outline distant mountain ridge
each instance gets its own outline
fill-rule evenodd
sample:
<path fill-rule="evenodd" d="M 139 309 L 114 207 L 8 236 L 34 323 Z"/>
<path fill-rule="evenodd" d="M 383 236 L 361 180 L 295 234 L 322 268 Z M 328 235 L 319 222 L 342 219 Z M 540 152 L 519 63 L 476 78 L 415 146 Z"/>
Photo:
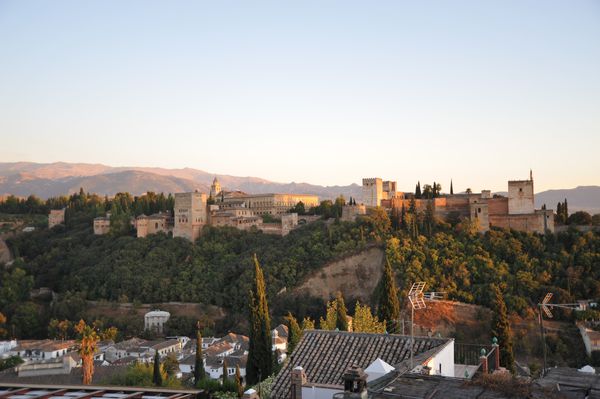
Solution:
<path fill-rule="evenodd" d="M 544 203 L 550 209 L 556 210 L 558 202 L 567 199 L 570 213 L 580 210 L 586 211 L 592 214 L 600 213 L 600 186 L 579 186 L 573 189 L 555 189 L 549 190 L 536 194 L 535 202 L 537 207 L 541 207 Z"/>
<path fill-rule="evenodd" d="M 0 196 L 11 194 L 22 196 L 33 194 L 45 198 L 76 192 L 81 186 L 87 191 L 111 196 L 119 192 L 129 192 L 136 196 L 148 191 L 171 193 L 199 190 L 207 193 L 215 175 L 225 190 L 239 190 L 249 193 L 300 193 L 317 195 L 321 199 L 333 199 L 340 195 L 360 199 L 362 195 L 362 187 L 356 184 L 344 186 L 323 186 L 304 183 L 279 183 L 256 177 L 244 177 L 215 174 L 192 168 L 172 169 L 148 167 L 115 167 L 99 164 L 56 162 L 52 163 L 14 162 L 16 163 L 0 163 Z M 600 186 L 580 186 L 572 189 L 555 189 L 536 193 L 536 207 L 540 208 L 545 203 L 549 209 L 555 209 L 558 202 L 567 198 L 570 212 L 584 210 L 593 214 L 600 213 Z"/>
<path fill-rule="evenodd" d="M 134 195 L 139 195 L 149 191 L 171 193 L 199 190 L 206 193 L 216 176 L 225 190 L 239 190 L 250 193 L 300 193 L 317 195 L 322 199 L 333 199 L 340 195 L 356 197 L 361 195 L 361 187 L 355 184 L 347 186 L 323 186 L 304 183 L 278 183 L 255 177 L 243 177 L 215 174 L 191 168 L 173 169 L 146 167 L 113 167 L 100 164 L 70 163 L 60 162 L 47 164 L 26 162 L 0 163 L 0 195 L 8 195 L 27 196 L 31 194 L 44 198 L 76 192 L 82 187 L 87 191 L 109 196 L 126 191 Z"/>

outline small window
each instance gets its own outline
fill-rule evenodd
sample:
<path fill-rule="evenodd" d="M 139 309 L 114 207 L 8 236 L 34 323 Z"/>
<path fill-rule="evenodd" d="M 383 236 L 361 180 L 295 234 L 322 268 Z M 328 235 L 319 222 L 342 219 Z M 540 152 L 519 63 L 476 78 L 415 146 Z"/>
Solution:
<path fill-rule="evenodd" d="M 522 192 L 524 190 L 521 188 L 519 188 L 519 192 Z"/>
<path fill-rule="evenodd" d="M 481 208 L 478 208 L 478 213 L 481 213 Z"/>

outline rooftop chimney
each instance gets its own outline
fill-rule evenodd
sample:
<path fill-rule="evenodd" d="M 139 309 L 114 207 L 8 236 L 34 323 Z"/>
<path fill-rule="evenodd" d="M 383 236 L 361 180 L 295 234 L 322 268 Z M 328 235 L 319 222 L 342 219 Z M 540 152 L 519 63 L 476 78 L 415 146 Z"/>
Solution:
<path fill-rule="evenodd" d="M 345 371 L 343 376 L 344 384 L 344 392 L 346 398 L 366 399 L 367 395 L 367 375 L 358 365 L 354 364 Z"/>
<path fill-rule="evenodd" d="M 301 366 L 297 366 L 292 370 L 291 375 L 291 390 L 290 395 L 291 399 L 302 399 L 302 384 L 306 384 L 307 380 L 305 372 Z"/>
<path fill-rule="evenodd" d="M 244 392 L 242 399 L 259 399 L 259 397 L 257 391 L 254 389 L 251 388 Z"/>

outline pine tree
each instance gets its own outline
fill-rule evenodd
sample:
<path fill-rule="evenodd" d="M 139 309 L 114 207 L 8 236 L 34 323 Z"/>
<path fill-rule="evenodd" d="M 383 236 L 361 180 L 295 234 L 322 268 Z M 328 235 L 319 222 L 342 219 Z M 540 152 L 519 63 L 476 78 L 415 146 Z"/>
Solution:
<path fill-rule="evenodd" d="M 255 276 L 252 288 L 249 293 L 250 321 L 250 330 L 249 351 L 247 363 L 247 384 L 253 385 L 272 375 L 273 364 L 271 328 L 269 312 L 265 288 L 265 284 L 262 270 L 255 254 L 254 256 Z"/>
<path fill-rule="evenodd" d="M 347 309 L 345 305 L 344 299 L 341 292 L 339 290 L 336 296 L 336 317 L 337 315 L 336 327 L 341 331 L 348 331 L 348 324 Z"/>
<path fill-rule="evenodd" d="M 242 398 L 244 391 L 242 382 L 241 378 L 241 374 L 239 365 L 236 365 L 235 380 L 237 396 L 238 398 Z"/>
<path fill-rule="evenodd" d="M 302 336 L 302 330 L 299 325 L 295 317 L 289 312 L 285 318 L 288 329 L 288 336 L 287 353 L 291 354 L 297 345 L 300 340 Z"/>
<path fill-rule="evenodd" d="M 492 334 L 498 339 L 500 347 L 500 353 L 501 365 L 503 366 L 514 374 L 515 370 L 512 337 L 511 327 L 508 318 L 506 305 L 501 291 L 499 287 L 495 285 L 491 285 L 491 290 L 493 295 L 494 307 L 494 312 L 492 326 Z"/>
<path fill-rule="evenodd" d="M 398 321 L 400 317 L 400 303 L 398 297 L 398 292 L 393 271 L 389 260 L 386 260 L 384 271 L 380 285 L 380 294 L 378 304 L 378 316 L 381 321 L 385 321 L 391 333 L 395 333 L 398 332 Z"/>
<path fill-rule="evenodd" d="M 450 191 L 450 195 L 453 195 L 453 183 L 451 178 Z"/>
<path fill-rule="evenodd" d="M 202 338 L 201 333 L 198 327 L 196 336 L 197 340 L 197 345 L 195 357 L 194 376 L 194 383 L 198 385 L 198 382 L 204 378 L 205 374 L 204 369 L 202 349 Z"/>
<path fill-rule="evenodd" d="M 162 378 L 160 366 L 160 356 L 158 351 L 155 351 L 154 363 L 153 372 L 153 382 L 155 386 L 161 386 L 162 384 Z"/>

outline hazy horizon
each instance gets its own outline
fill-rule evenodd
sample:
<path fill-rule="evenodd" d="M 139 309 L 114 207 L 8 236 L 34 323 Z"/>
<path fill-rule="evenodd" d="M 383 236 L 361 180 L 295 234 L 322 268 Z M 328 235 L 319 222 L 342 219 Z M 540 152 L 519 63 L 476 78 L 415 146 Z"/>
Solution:
<path fill-rule="evenodd" d="M 204 172 L 210 175 L 228 176 L 242 178 L 258 178 L 266 180 L 271 183 L 282 184 L 288 184 L 292 183 L 299 184 L 308 184 L 319 185 L 320 184 L 305 180 L 294 181 L 290 180 L 286 181 L 278 181 L 270 180 L 262 176 L 240 175 L 235 175 L 220 173 L 216 171 L 188 167 L 176 168 L 165 168 L 153 166 L 131 165 L 110 165 L 105 163 L 67 162 L 63 161 L 49 162 L 17 161 L 13 163 L 33 163 L 43 165 L 51 165 L 59 163 L 89 165 L 100 165 L 112 168 L 127 169 L 144 168 L 153 169 L 176 170 L 192 169 Z M 556 190 L 557 191 L 575 189 L 579 187 L 600 187 L 600 184 L 593 184 L 547 188 L 539 189 L 536 182 L 534 186 L 534 193 Z M 487 187 L 475 188 L 467 184 L 463 186 L 453 182 L 454 192 L 459 193 L 465 192 L 466 188 L 471 188 L 475 192 L 488 189 Z M 326 187 L 341 186 L 348 186 L 353 184 L 362 185 L 362 177 L 366 178 L 371 177 L 382 177 L 380 176 L 362 176 L 359 180 L 345 184 L 334 184 L 320 185 Z M 507 178 L 503 189 L 496 190 L 492 190 L 493 193 L 500 193 L 507 192 L 507 184 L 508 180 L 526 180 L 529 176 L 516 179 Z M 442 193 L 449 193 L 450 182 L 436 181 L 436 183 L 442 184 Z M 398 190 L 404 192 L 414 192 L 414 183 L 412 187 L 404 187 L 398 186 Z M 422 187 L 426 184 L 431 184 L 433 181 L 425 181 L 417 179 L 415 182 L 420 182 Z M 101 173 L 118 173 L 119 171 L 110 171 Z M 383 180 L 396 180 L 396 179 L 383 177 Z M 14 162 L 5 162 L 9 164 Z M 534 181 L 536 180 L 534 174 Z"/>
<path fill-rule="evenodd" d="M 305 182 L 322 185 L 360 184 L 362 176 L 396 180 L 402 190 L 412 190 L 417 180 L 423 184 L 438 180 L 446 192 L 452 178 L 456 192 L 466 188 L 505 191 L 507 180 L 526 179 L 533 168 L 536 191 L 600 184 L 600 111 L 600 2 L 535 1 L 379 2 L 226 3 L 176 1 L 30 2 L 0 1 L 0 162 L 77 162 L 171 168 L 189 167 L 219 174 L 260 177 L 275 182 Z"/>

